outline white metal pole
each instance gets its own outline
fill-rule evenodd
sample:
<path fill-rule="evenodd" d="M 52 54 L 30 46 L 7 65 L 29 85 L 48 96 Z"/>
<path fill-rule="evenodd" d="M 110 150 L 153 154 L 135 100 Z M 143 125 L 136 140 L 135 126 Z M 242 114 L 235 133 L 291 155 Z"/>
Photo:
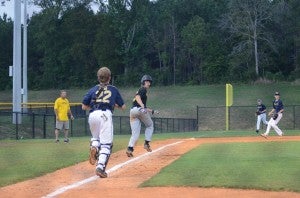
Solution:
<path fill-rule="evenodd" d="M 27 112 L 27 108 L 26 104 L 28 100 L 28 96 L 27 89 L 28 91 L 27 78 L 27 0 L 24 0 L 24 15 L 23 32 L 23 93 L 22 97 L 23 107 L 23 112 Z"/>
<path fill-rule="evenodd" d="M 14 25 L 13 46 L 13 102 L 13 123 L 16 124 L 20 124 L 21 122 L 21 70 L 21 0 L 15 0 L 14 3 Z"/>

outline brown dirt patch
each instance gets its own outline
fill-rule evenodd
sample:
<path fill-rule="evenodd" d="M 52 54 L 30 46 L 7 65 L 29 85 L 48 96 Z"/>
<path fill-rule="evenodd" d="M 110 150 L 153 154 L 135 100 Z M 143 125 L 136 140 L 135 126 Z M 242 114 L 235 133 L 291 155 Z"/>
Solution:
<path fill-rule="evenodd" d="M 90 182 L 60 194 L 55 197 L 108 197 L 143 197 L 147 198 L 160 197 L 214 197 L 272 197 L 276 198 L 283 197 L 288 197 L 295 198 L 300 196 L 300 193 L 288 192 L 273 192 L 257 190 L 248 190 L 217 188 L 203 188 L 181 187 L 172 187 L 138 188 L 141 183 L 159 172 L 160 169 L 171 163 L 185 153 L 203 143 L 230 142 L 253 142 L 276 141 L 300 141 L 300 136 L 288 136 L 286 137 L 269 137 L 267 140 L 261 137 L 247 137 L 225 138 L 214 138 L 186 139 L 182 140 L 174 139 L 163 141 L 157 141 L 152 143 L 152 148 L 155 149 L 168 144 L 180 141 L 183 142 L 175 146 L 171 146 L 152 154 L 137 161 L 124 166 L 115 171 L 110 173 L 108 178 L 104 179 L 98 178 Z M 61 188 L 87 178 L 93 177 L 95 167 L 90 165 L 87 161 L 70 167 L 59 170 L 41 177 L 0 188 L 0 193 L 1 197 L 43 197 Z M 108 170 L 114 166 L 129 160 L 124 150 L 113 154 L 110 160 Z M 146 152 L 141 146 L 137 146 L 134 155 L 139 156 Z"/>

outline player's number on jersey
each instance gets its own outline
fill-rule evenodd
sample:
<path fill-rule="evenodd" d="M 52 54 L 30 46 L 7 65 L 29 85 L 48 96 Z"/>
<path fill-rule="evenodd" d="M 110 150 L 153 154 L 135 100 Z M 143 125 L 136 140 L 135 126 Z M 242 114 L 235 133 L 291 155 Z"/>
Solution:
<path fill-rule="evenodd" d="M 101 93 L 97 99 L 96 102 L 109 103 L 110 103 L 110 100 L 109 100 L 112 94 L 110 90 L 105 90 L 102 92 Z"/>

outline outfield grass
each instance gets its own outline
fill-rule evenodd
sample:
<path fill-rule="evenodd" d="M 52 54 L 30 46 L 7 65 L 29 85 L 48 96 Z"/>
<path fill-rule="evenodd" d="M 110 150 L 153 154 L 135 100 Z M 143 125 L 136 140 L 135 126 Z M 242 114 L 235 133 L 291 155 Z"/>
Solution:
<path fill-rule="evenodd" d="M 159 174 L 155 176 L 141 185 L 142 187 L 165 186 L 183 186 L 206 187 L 222 187 L 248 189 L 257 189 L 277 191 L 293 191 L 300 192 L 300 173 L 299 169 L 300 159 L 300 153 L 299 155 L 300 146 L 299 142 L 263 142 L 258 143 L 237 143 L 215 144 L 208 144 L 202 145 L 186 154 L 170 165 L 161 170 Z"/>
<path fill-rule="evenodd" d="M 239 130 L 237 131 L 198 131 L 194 132 L 174 133 L 166 133 L 154 134 L 153 139 L 154 140 L 158 140 L 174 138 L 188 138 L 192 137 L 197 138 L 204 138 L 223 137 L 251 137 L 258 136 L 258 134 L 256 132 L 252 131 L 247 131 Z M 286 132 L 285 130 L 285 135 L 292 136 L 299 136 L 300 134 L 300 130 L 287 130 Z M 277 136 L 277 134 L 273 131 L 271 129 L 270 136 Z"/>

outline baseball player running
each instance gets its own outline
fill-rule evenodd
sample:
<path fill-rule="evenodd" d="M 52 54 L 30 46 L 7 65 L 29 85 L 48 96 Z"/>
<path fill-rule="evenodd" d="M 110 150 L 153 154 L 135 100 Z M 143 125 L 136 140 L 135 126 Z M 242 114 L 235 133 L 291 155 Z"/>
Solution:
<path fill-rule="evenodd" d="M 144 123 L 146 127 L 145 132 L 145 138 L 144 147 L 148 152 L 152 152 L 152 150 L 149 143 L 150 143 L 152 136 L 154 128 L 153 126 L 153 122 L 151 118 L 150 113 L 154 114 L 159 112 L 155 111 L 147 107 L 146 102 L 147 104 L 147 91 L 150 87 L 152 82 L 152 77 L 148 75 L 144 75 L 141 80 L 141 87 L 137 92 L 133 100 L 133 105 L 130 111 L 130 124 L 132 132 L 132 133 L 128 146 L 126 153 L 128 157 L 133 157 L 133 155 L 134 147 L 139 137 L 141 128 L 141 122 L 143 122 Z"/>
<path fill-rule="evenodd" d="M 276 132 L 280 137 L 281 135 L 282 137 L 283 133 L 279 128 L 277 125 L 281 119 L 283 115 L 284 107 L 282 102 L 280 98 L 280 93 L 276 91 L 274 95 L 275 99 L 273 102 L 273 109 L 269 112 L 269 116 L 271 116 L 273 117 L 269 120 L 267 128 L 265 133 L 261 134 L 261 136 L 267 138 L 268 134 L 269 136 L 269 132 L 271 128 L 272 126 Z"/>
<path fill-rule="evenodd" d="M 262 122 L 267 125 L 269 123 L 266 120 L 266 106 L 263 104 L 261 99 L 258 99 L 257 102 L 257 109 L 256 113 L 257 117 L 256 132 L 257 133 L 259 133 L 260 126 L 261 122 Z"/>
<path fill-rule="evenodd" d="M 112 114 L 115 106 L 123 110 L 125 109 L 125 105 L 123 100 L 117 88 L 109 84 L 111 77 L 111 71 L 106 67 L 101 67 L 97 73 L 99 84 L 90 89 L 83 99 L 82 106 L 82 110 L 90 110 L 89 118 L 88 122 L 89 122 L 90 129 L 92 136 L 90 144 L 90 155 L 89 160 L 92 165 L 96 164 L 96 175 L 102 178 L 106 178 L 107 174 L 105 171 L 112 150 L 113 144 L 113 129 Z"/>

